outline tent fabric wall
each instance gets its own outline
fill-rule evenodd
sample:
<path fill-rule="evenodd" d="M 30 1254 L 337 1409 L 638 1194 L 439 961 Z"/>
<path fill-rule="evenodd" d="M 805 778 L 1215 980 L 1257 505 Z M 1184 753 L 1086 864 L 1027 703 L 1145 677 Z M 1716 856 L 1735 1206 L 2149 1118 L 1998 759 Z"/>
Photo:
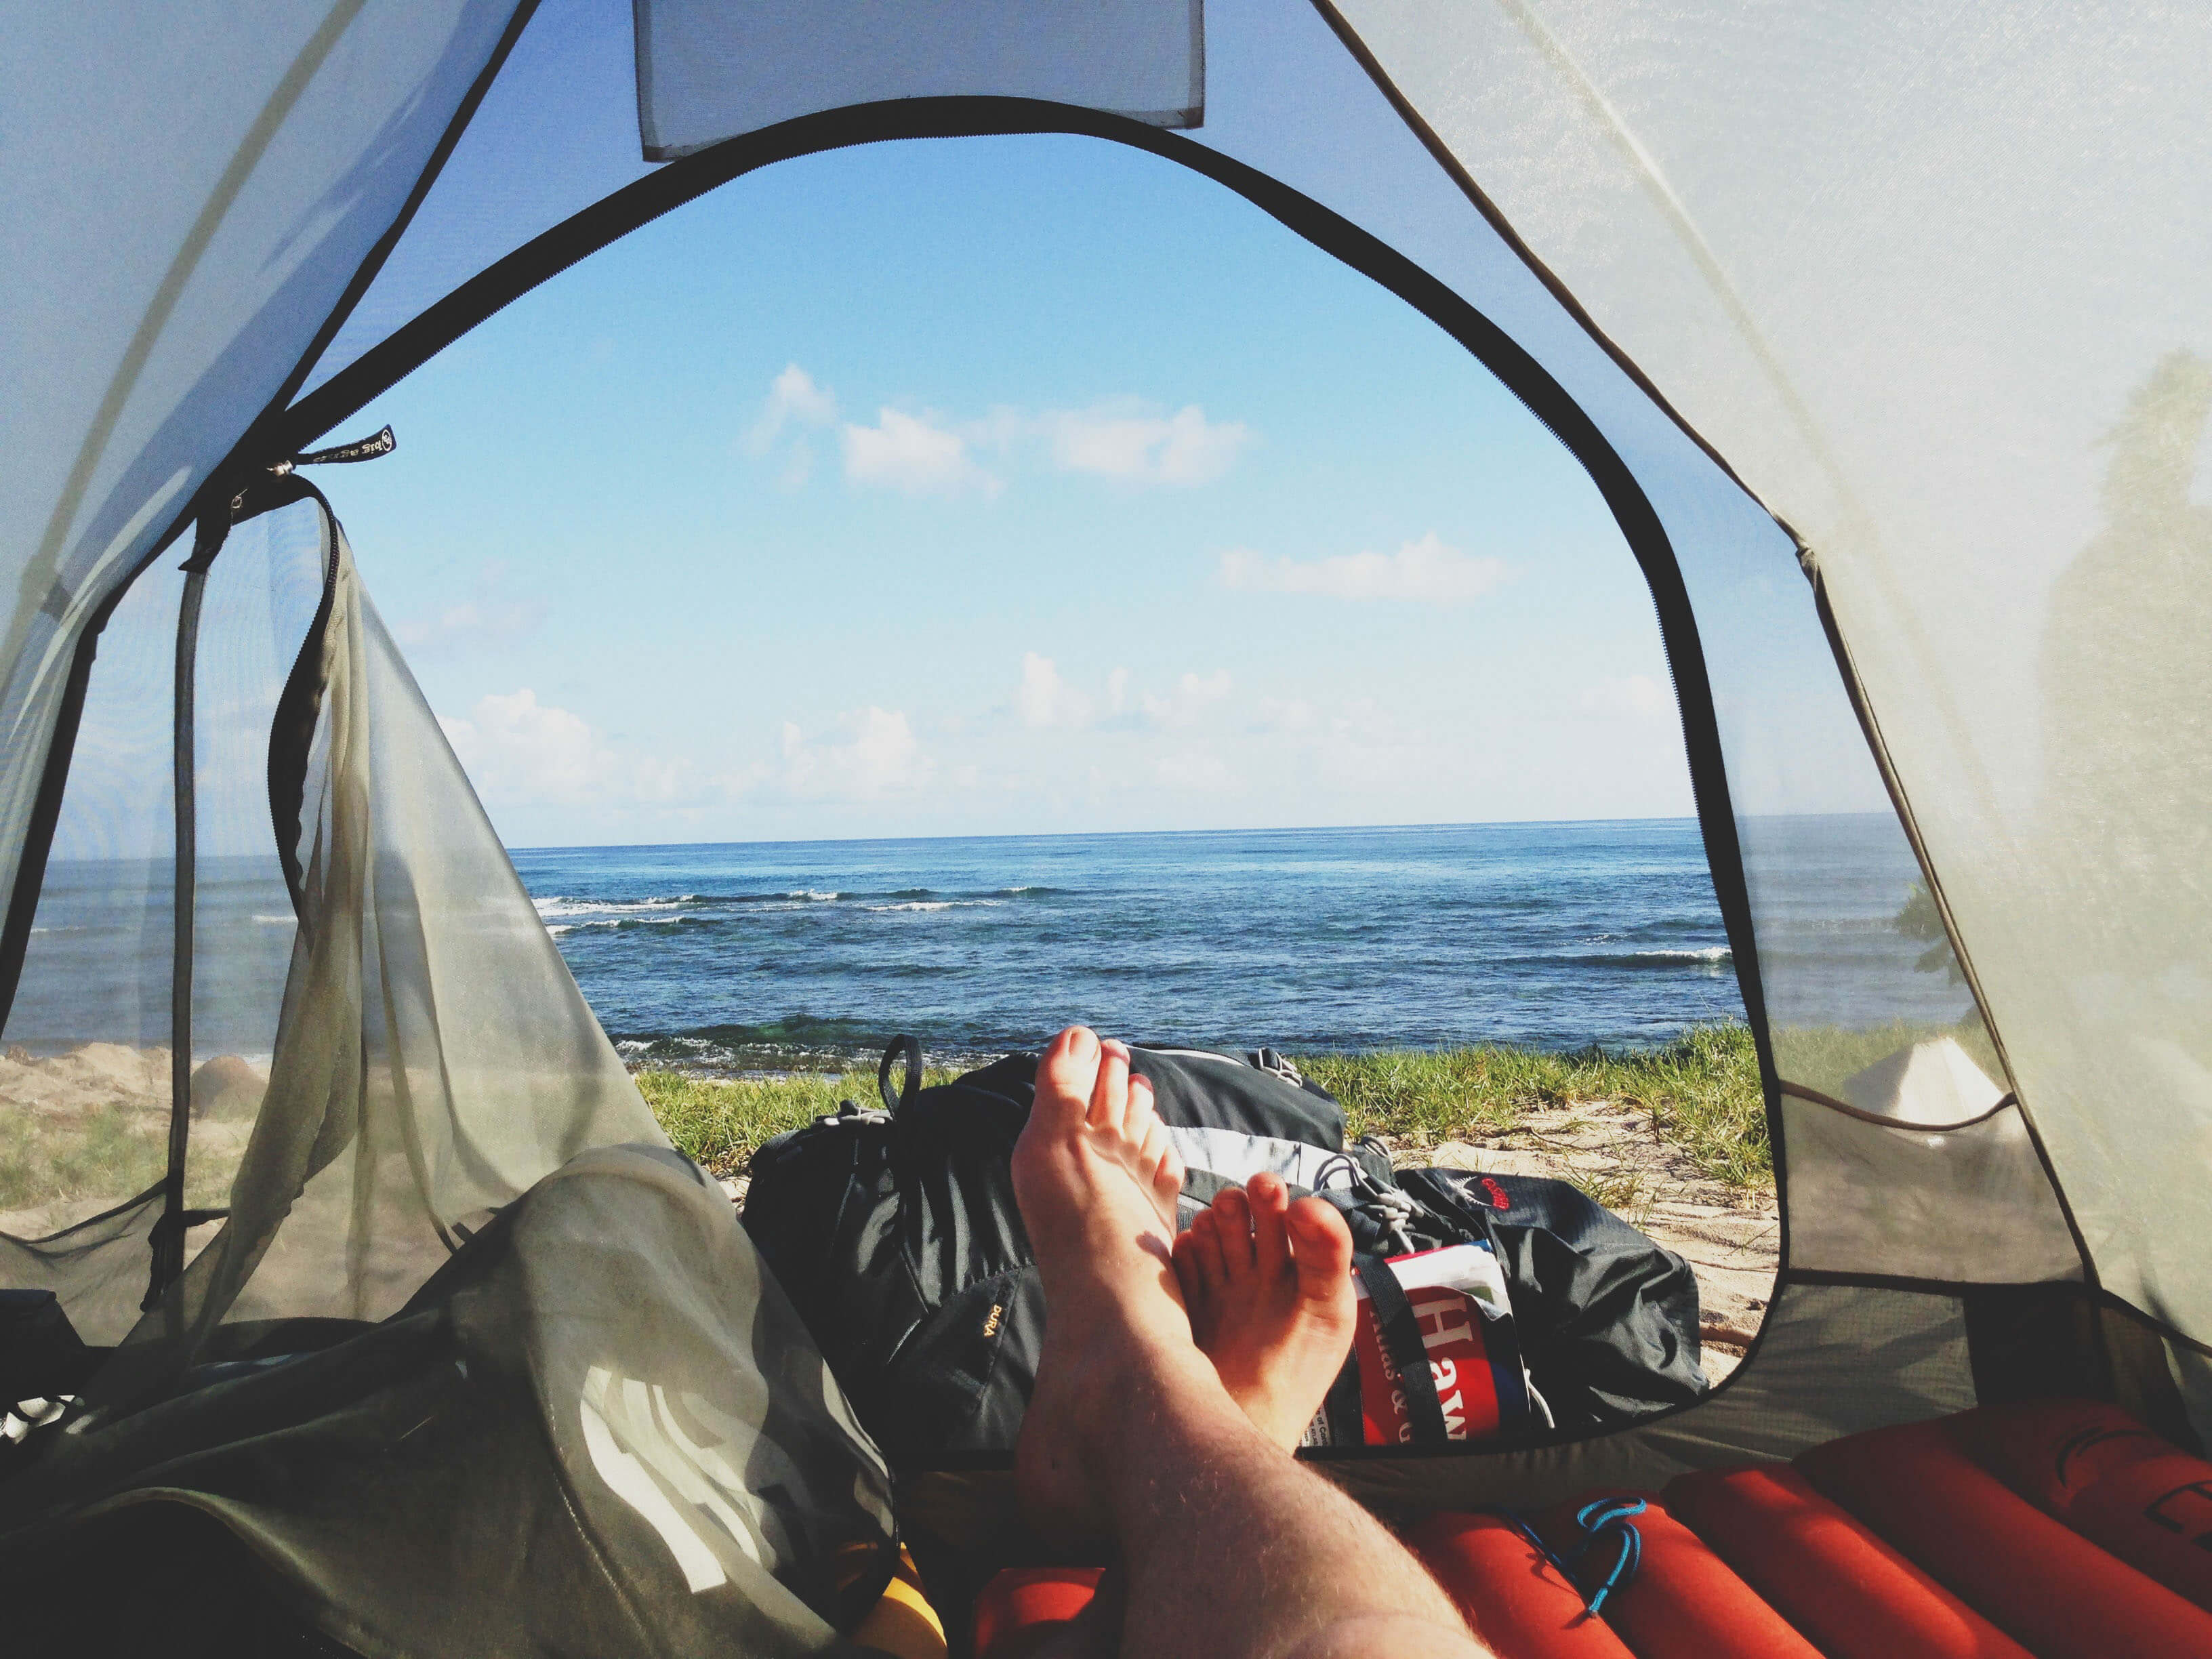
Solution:
<path fill-rule="evenodd" d="M 0 280 L 8 319 L 9 397 L 0 407 L 0 584 L 9 594 L 0 646 L 0 891 L 10 888 L 79 636 L 266 406 L 289 383 L 363 264 L 398 216 L 510 18 L 514 0 L 434 0 L 392 8 L 343 0 L 309 7 L 258 3 L 145 9 L 121 4 L 10 8 L 5 27 L 10 106 L 0 216 L 10 227 Z"/>
<path fill-rule="evenodd" d="M 674 1153 L 580 993 L 357 577 L 345 539 L 317 491 L 286 478 L 249 495 L 236 574 L 263 585 L 262 604 L 217 604 L 207 615 L 232 636 L 298 608 L 287 574 L 304 553 L 321 576 L 313 626 L 281 688 L 255 688 L 265 764 L 258 833 L 276 902 L 296 909 L 273 1061 L 214 1237 L 195 1229 L 182 1274 L 141 1315 L 159 1193 L 54 1238 L 0 1241 L 0 1284 L 54 1290 L 88 1336 L 121 1345 L 82 1387 L 70 1421 L 0 1487 L 0 1551 L 149 1500 L 187 1504 L 215 1514 L 265 1560 L 319 1627 L 366 1656 L 449 1650 L 522 1654 L 566 1644 L 673 1655 L 727 1641 L 763 1655 L 829 1651 L 890 1568 L 890 1474 L 715 1183 Z M 210 640 L 230 671 L 251 669 L 251 641 Z M 212 848 L 234 828 L 210 791 Z"/>
<path fill-rule="evenodd" d="M 5 1031 L 9 1056 L 0 1060 L 0 1144 L 9 1156 L 9 1187 L 23 1190 L 0 1215 L 0 1284 L 54 1288 L 79 1335 L 102 1346 L 118 1341 L 137 1321 L 148 1278 L 147 1231 L 166 1208 L 162 1189 L 177 1119 L 173 1050 L 183 1040 L 190 1106 L 182 1202 L 192 1211 L 221 1208 L 260 1101 L 294 939 L 291 903 L 270 834 L 265 765 L 271 714 L 324 592 L 325 542 L 319 514 L 305 503 L 258 517 L 235 531 L 206 578 L 196 678 L 195 856 L 179 863 L 174 831 L 174 698 L 183 574 L 159 566 L 142 574 L 109 621 L 87 696 L 34 922 Z M 174 1002 L 176 895 L 181 878 L 192 900 L 191 1000 Z"/>
<path fill-rule="evenodd" d="M 396 244 L 318 356 L 299 389 L 305 397 L 492 262 L 585 208 L 659 169 L 641 157 L 637 114 L 632 7 L 623 0 L 539 0 L 531 7 L 514 45 Z"/>
<path fill-rule="evenodd" d="M 2212 516 L 2191 494 L 2212 391 L 2212 143 L 2199 114 L 2212 18 L 2197 6 L 2052 5 L 2026 14 L 1885 5 L 1844 12 L 1750 10 L 1719 3 L 1437 6 L 1414 0 L 1346 0 L 1341 11 L 1400 94 L 1601 329 L 1802 539 L 2027 1113 L 2043 1137 L 2104 1285 L 2194 1339 L 2212 1338 L 2212 1278 L 2191 1225 L 2212 1138 L 2212 849 L 2205 828 L 2212 779 L 2212 669 L 2201 567 Z"/>

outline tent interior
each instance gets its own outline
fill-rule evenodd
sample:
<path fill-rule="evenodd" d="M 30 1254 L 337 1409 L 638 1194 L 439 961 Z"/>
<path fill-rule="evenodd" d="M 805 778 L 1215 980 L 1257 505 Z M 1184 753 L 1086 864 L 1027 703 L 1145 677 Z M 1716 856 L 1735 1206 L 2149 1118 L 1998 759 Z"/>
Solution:
<path fill-rule="evenodd" d="M 2196 1240 L 2212 1132 L 2211 799 L 2203 437 L 2212 404 L 2203 131 L 2192 80 L 2212 20 L 2185 8 L 2050 7 L 2021 27 L 1897 5 L 1796 17 L 1727 4 L 1468 7 L 1405 0 L 1143 0 L 816 12 L 687 0 L 436 0 L 419 7 L 52 12 L 11 27 L 26 74 L 4 176 L 15 376 L 0 507 L 15 586 L 0 679 L 2 1125 L 68 1186 L 0 1228 L 0 1286 L 52 1291 L 88 1350 L 52 1450 L 0 1483 L 0 1552 L 131 1523 L 150 1498 L 198 1512 L 275 1572 L 322 1636 L 358 1651 L 522 1650 L 562 1630 L 642 1650 L 823 1650 L 895 1534 L 1018 1559 L 1004 1464 L 897 1471 L 896 1485 L 712 1184 L 674 1154 L 581 996 L 360 580 L 316 468 L 371 401 L 501 307 L 635 228 L 748 172 L 846 145 L 1051 132 L 1128 146 L 1194 170 L 1400 297 L 1494 373 L 1589 472 L 1649 583 L 1675 689 L 1699 822 L 1762 1073 L 1784 1225 L 1778 1294 L 1745 1364 L 1698 1404 L 1603 1437 L 1429 1457 L 1358 1449 L 1319 1455 L 1334 1478 L 1377 1505 L 1542 1502 L 2037 1393 L 2112 1398 L 2184 1445 L 2212 1437 L 2212 1279 Z M 1929 1022 L 1925 973 L 1821 928 L 1806 896 L 1836 863 L 1876 859 L 1924 884 L 1932 965 L 1967 1018 Z M 1852 730 L 1894 814 L 1845 817 L 1823 732 Z M 235 1052 L 273 1054 L 266 1079 L 195 1062 Z"/>

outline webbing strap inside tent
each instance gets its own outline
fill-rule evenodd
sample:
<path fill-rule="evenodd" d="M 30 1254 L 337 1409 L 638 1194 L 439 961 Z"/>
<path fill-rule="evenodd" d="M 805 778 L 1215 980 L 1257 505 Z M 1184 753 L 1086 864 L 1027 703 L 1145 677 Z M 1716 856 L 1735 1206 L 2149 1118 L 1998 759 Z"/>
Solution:
<path fill-rule="evenodd" d="M 1378 1339 L 1395 1371 L 1415 1445 L 1443 1446 L 1450 1439 L 1419 1323 L 1409 1298 L 1386 1261 L 1373 1255 L 1356 1255 L 1352 1265 L 1375 1314 Z"/>

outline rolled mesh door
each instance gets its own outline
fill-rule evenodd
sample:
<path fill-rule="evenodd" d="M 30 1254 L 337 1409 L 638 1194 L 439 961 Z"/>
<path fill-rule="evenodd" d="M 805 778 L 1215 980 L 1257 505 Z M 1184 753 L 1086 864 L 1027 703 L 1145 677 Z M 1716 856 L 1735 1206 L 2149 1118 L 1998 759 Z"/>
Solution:
<path fill-rule="evenodd" d="M 583 1000 L 356 575 L 336 524 L 306 501 L 236 530 L 204 592 L 202 671 L 195 678 L 194 1048 L 186 1189 L 224 1197 L 227 1213 L 189 1237 L 185 1261 L 22 1474 L 0 1484 L 0 1551 L 56 1538 L 106 1504 L 155 1498 L 202 1506 L 250 1542 L 327 1631 L 361 1652 L 811 1653 L 830 1649 L 879 1588 L 894 1553 L 890 1474 L 716 1184 L 671 1150 Z M 116 1247 L 127 1265 L 118 1310 L 136 1310 L 149 1261 L 143 1231 Z M 289 662 L 285 644 L 306 624 L 309 643 Z"/>

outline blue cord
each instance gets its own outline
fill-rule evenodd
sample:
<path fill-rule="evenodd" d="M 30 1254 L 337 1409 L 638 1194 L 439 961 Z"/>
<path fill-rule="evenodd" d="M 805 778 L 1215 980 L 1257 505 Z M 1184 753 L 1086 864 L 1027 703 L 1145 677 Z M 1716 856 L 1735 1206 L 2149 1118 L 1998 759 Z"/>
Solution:
<path fill-rule="evenodd" d="M 1583 1540 L 1564 1556 L 1553 1551 L 1523 1516 L 1514 1510 L 1500 1508 L 1488 1511 L 1505 1521 L 1569 1583 L 1581 1589 L 1584 1579 L 1576 1566 L 1597 1544 L 1609 1537 L 1618 1541 L 1618 1552 L 1612 1565 L 1595 1591 L 1584 1590 L 1586 1613 L 1599 1616 L 1605 1601 L 1613 1592 L 1631 1583 L 1640 1566 L 1641 1537 L 1631 1518 L 1645 1511 L 1645 1499 L 1598 1499 L 1577 1510 L 1574 1521 L 1584 1534 Z"/>
<path fill-rule="evenodd" d="M 1570 1553 L 1570 1560 L 1577 1562 L 1610 1534 L 1618 1540 L 1619 1550 L 1613 1565 L 1594 1592 L 1586 1592 L 1586 1611 L 1598 1615 L 1606 1600 L 1614 1590 L 1632 1583 L 1640 1565 L 1641 1538 L 1631 1518 L 1645 1511 L 1644 1499 L 1597 1499 L 1577 1511 L 1574 1520 L 1585 1534 L 1584 1540 Z M 1574 1581 L 1579 1584 L 1583 1581 L 1577 1575 Z"/>

